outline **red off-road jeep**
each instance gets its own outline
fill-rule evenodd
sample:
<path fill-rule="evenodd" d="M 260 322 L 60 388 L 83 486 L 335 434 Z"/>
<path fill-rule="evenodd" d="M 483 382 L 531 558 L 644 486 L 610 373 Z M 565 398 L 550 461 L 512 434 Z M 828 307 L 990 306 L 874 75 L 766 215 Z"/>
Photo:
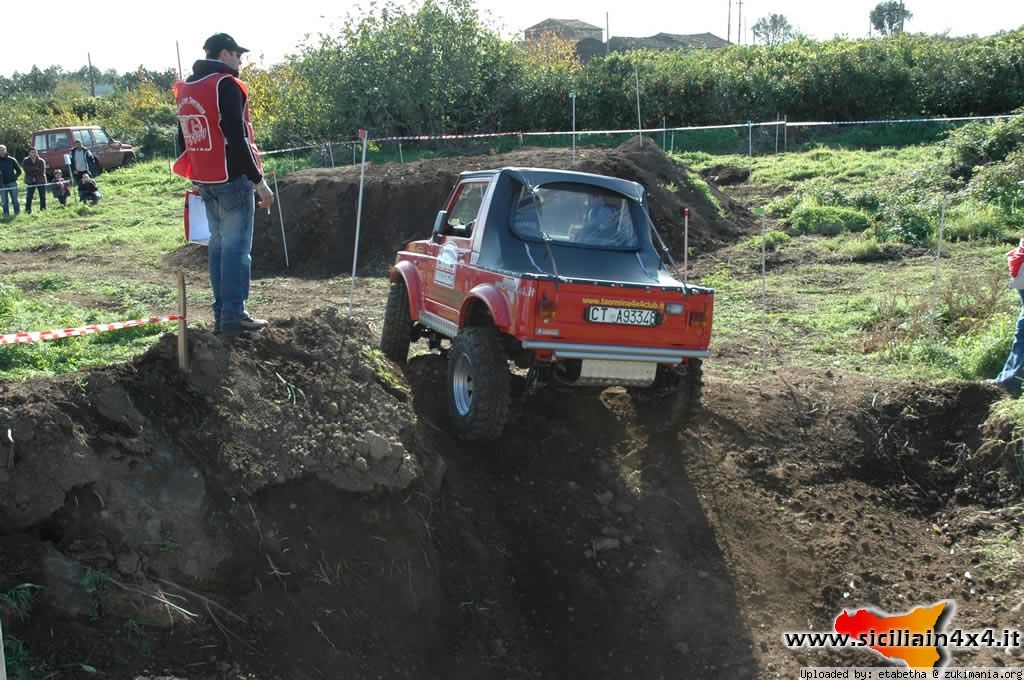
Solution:
<path fill-rule="evenodd" d="M 627 386 L 640 416 L 668 425 L 677 421 L 699 402 L 702 383 L 701 360 L 707 356 L 712 324 L 713 290 L 689 285 L 670 275 L 656 248 L 655 240 L 671 263 L 671 257 L 650 220 L 641 184 L 605 176 L 546 169 L 507 168 L 463 173 L 436 220 L 431 239 L 410 242 L 395 258 L 380 347 L 391 360 L 405 363 L 411 342 L 426 337 L 431 348 L 440 349 L 448 339 L 448 411 L 459 438 L 485 441 L 501 434 L 508 418 L 511 402 L 509 360 L 526 373 L 526 394 L 548 384 L 583 386 Z"/>

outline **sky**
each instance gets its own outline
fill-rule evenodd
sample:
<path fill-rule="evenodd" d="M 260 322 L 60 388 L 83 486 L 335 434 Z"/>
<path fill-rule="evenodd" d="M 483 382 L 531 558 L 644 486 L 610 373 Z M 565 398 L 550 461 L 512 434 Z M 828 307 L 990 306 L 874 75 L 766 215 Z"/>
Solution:
<path fill-rule="evenodd" d="M 178 3 L 147 4 L 133 0 L 90 0 L 87 13 L 75 19 L 76 25 L 55 33 L 38 23 L 44 14 L 31 2 L 14 0 L 3 9 L 4 40 L 0 58 L 0 76 L 56 64 L 71 72 L 85 65 L 89 52 L 93 65 L 102 70 L 132 71 L 140 65 L 152 70 L 177 68 L 176 41 L 180 48 L 182 66 L 188 71 L 192 61 L 202 57 L 201 46 L 209 34 L 222 31 L 232 34 L 239 44 L 254 51 L 249 57 L 270 64 L 280 62 L 309 35 L 334 31 L 347 14 L 367 5 L 327 0 L 287 0 L 270 11 L 257 9 L 261 5 L 206 2 L 193 13 L 182 10 L 189 5 Z M 627 3 L 596 0 L 517 0 L 476 0 L 476 6 L 507 38 L 547 18 L 578 19 L 604 28 L 607 11 L 612 36 L 647 36 L 662 32 L 687 34 L 708 32 L 726 38 L 730 0 L 667 3 L 662 0 L 631 0 Z M 987 35 L 1024 26 L 1024 3 L 1019 0 L 906 0 L 906 8 L 914 14 L 905 27 L 910 32 Z M 839 35 L 866 37 L 869 27 L 869 12 L 879 0 L 845 0 L 827 5 L 819 0 L 743 0 L 742 12 L 748 28 L 759 18 L 774 12 L 785 15 L 798 30 L 817 40 Z M 732 41 L 738 41 L 739 0 L 732 0 Z"/>

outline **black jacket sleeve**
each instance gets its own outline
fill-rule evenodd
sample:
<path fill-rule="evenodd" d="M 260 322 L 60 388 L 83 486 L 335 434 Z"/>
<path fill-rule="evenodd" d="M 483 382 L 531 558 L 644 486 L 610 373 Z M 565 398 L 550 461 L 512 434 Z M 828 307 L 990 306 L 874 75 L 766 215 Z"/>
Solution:
<path fill-rule="evenodd" d="M 243 116 L 245 97 L 233 79 L 225 78 L 219 83 L 218 94 L 221 118 L 221 127 L 226 139 L 226 148 L 227 162 L 230 174 L 245 174 L 255 185 L 262 181 L 263 175 L 259 170 Z"/>

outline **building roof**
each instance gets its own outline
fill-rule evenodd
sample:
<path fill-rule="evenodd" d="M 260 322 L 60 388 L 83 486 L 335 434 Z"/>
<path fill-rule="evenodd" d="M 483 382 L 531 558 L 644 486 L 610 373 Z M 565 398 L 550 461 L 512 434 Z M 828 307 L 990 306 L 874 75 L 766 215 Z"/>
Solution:
<path fill-rule="evenodd" d="M 660 33 L 653 36 L 645 37 L 613 37 L 610 41 L 610 50 L 615 51 L 623 51 L 635 49 L 675 49 L 714 48 L 728 46 L 729 42 L 710 33 L 692 34 L 680 34 Z"/>
<path fill-rule="evenodd" d="M 576 19 L 557 19 L 549 18 L 525 29 L 527 31 L 541 30 L 561 26 L 578 30 L 603 30 L 602 28 Z"/>

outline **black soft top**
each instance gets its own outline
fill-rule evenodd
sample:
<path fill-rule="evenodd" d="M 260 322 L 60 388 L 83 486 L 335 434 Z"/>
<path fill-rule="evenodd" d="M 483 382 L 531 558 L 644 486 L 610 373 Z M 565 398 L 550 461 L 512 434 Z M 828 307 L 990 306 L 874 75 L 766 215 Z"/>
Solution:
<path fill-rule="evenodd" d="M 540 168 L 507 167 L 498 169 L 465 172 L 460 174 L 460 179 L 491 178 L 497 175 L 506 176 L 531 189 L 548 184 L 566 182 L 592 185 L 618 193 L 639 203 L 643 203 L 645 192 L 644 187 L 638 183 L 622 179 L 588 173 Z"/>
<path fill-rule="evenodd" d="M 631 181 L 587 173 L 550 169 L 508 167 L 497 169 L 461 173 L 460 180 L 485 179 L 494 181 L 492 200 L 485 219 L 485 229 L 477 265 L 501 273 L 547 278 L 556 274 L 564 279 L 621 285 L 678 287 L 681 291 L 683 286 L 666 272 L 652 240 L 643 185 Z M 620 194 L 629 200 L 629 210 L 637 229 L 638 247 L 626 249 L 608 249 L 596 247 L 580 247 L 558 242 L 547 244 L 539 240 L 520 238 L 511 227 L 511 217 L 515 210 L 516 201 L 523 187 L 534 190 L 542 186 L 558 183 L 572 183 L 589 185 Z"/>

